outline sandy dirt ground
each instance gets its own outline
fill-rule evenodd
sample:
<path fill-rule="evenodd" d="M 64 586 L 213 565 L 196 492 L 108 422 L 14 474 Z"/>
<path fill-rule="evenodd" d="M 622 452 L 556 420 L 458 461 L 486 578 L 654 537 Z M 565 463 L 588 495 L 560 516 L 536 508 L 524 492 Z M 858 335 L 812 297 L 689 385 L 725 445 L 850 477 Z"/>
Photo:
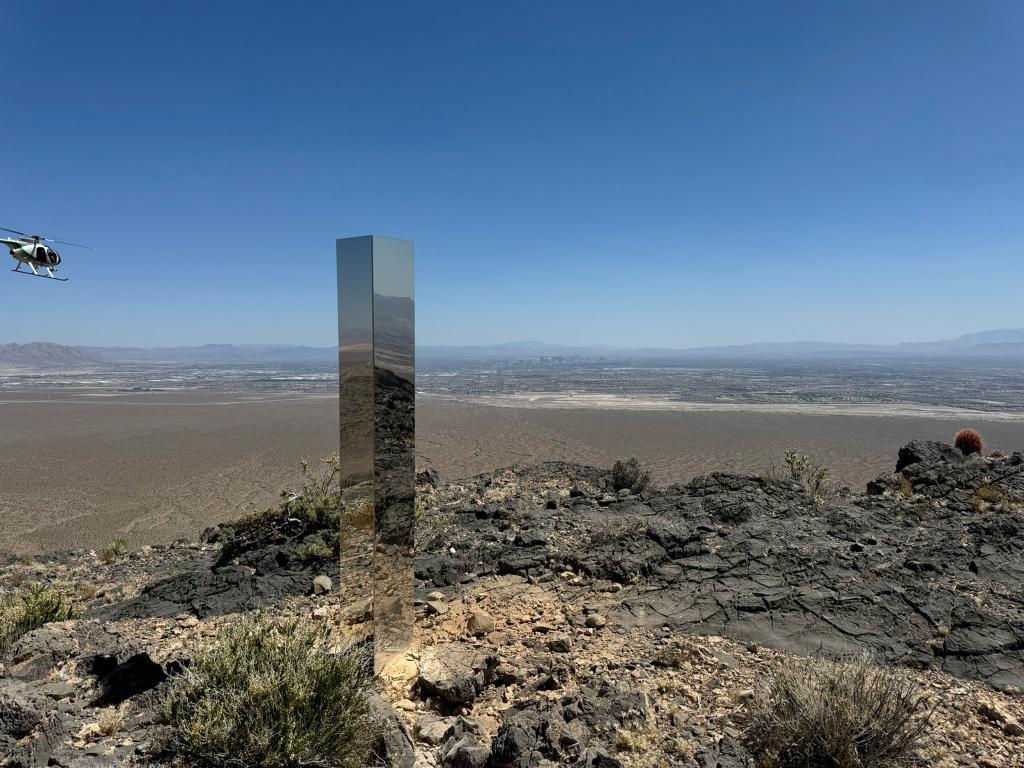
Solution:
<path fill-rule="evenodd" d="M 895 415 L 879 408 L 870 415 L 831 415 L 826 411 L 809 413 L 740 411 L 618 409 L 605 407 L 580 408 L 494 406 L 423 397 L 418 400 L 417 449 L 421 465 L 436 468 L 447 481 L 514 464 L 557 459 L 608 467 L 618 458 L 636 456 L 650 466 L 659 483 L 681 482 L 712 471 L 725 470 L 754 473 L 764 472 L 772 462 L 782 464 L 784 451 L 794 449 L 810 455 L 831 468 L 837 480 L 859 490 L 878 474 L 892 470 L 898 448 L 914 437 L 950 441 L 959 428 L 972 425 L 981 431 L 989 449 L 1013 450 L 1024 448 L 1024 423 L 971 415 L 963 418 Z"/>
<path fill-rule="evenodd" d="M 25 554 L 75 547 L 101 548 L 119 536 L 136 545 L 194 536 L 208 526 L 272 504 L 282 490 L 299 486 L 298 457 L 318 457 L 337 449 L 337 399 L 328 395 L 263 395 L 193 392 L 38 395 L 4 393 L 0 408 L 0 549 Z M 913 437 L 949 440 L 960 426 L 976 426 L 994 449 L 1024 449 L 1024 424 L 1017 422 L 888 415 L 630 410 L 611 407 L 574 408 L 482 405 L 423 397 L 418 400 L 417 446 L 420 466 L 436 468 L 447 481 L 514 464 L 560 459 L 608 467 L 616 458 L 636 455 L 651 466 L 658 483 L 672 483 L 717 469 L 760 473 L 792 447 L 832 467 L 837 479 L 856 488 L 890 468 L 898 447 Z"/>

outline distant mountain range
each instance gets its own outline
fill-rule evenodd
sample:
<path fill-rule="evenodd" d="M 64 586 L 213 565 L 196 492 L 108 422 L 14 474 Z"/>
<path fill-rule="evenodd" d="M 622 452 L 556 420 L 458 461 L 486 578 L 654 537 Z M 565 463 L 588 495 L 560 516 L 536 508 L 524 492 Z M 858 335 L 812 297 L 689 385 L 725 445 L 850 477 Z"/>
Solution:
<path fill-rule="evenodd" d="M 684 348 L 630 348 L 601 345 L 591 346 L 570 346 L 527 341 L 481 346 L 426 346 L 416 347 L 419 360 L 495 360 L 526 357 L 604 357 L 612 359 L 735 358 L 739 359 L 760 358 L 850 357 L 861 356 L 921 357 L 928 356 L 1024 356 L 1024 328 L 986 331 L 933 342 L 908 342 L 888 345 L 870 344 L 849 344 L 815 341 L 758 343 L 742 345 Z"/>
<path fill-rule="evenodd" d="M 55 368 L 89 368 L 104 363 L 103 358 L 84 349 L 47 342 L 34 342 L 26 344 L 0 344 L 0 366 L 31 369 Z"/>
<path fill-rule="evenodd" d="M 844 344 L 811 341 L 770 343 L 694 348 L 630 348 L 606 346 L 571 346 L 532 341 L 476 346 L 418 346 L 415 353 L 420 361 L 441 361 L 504 360 L 533 357 L 575 357 L 617 359 L 755 359 L 832 358 L 867 356 L 892 357 L 1024 357 L 1024 329 L 1004 329 L 969 334 L 951 339 L 929 342 L 911 342 L 888 345 Z M 305 364 L 314 365 L 334 365 L 337 359 L 337 348 L 295 345 L 223 344 L 171 347 L 74 347 L 45 342 L 0 345 L 0 366 L 27 368 L 81 368 L 113 363 Z M 396 323 L 404 323 L 405 318 L 396 313 Z"/>
<path fill-rule="evenodd" d="M 90 347 L 85 350 L 111 362 L 196 363 L 241 363 L 248 364 L 269 363 L 316 364 L 337 362 L 337 351 L 336 347 L 316 347 L 296 345 L 269 345 L 249 344 L 241 345 L 219 344 L 208 344 L 199 346 L 163 347 L 142 348 L 138 347 Z"/>

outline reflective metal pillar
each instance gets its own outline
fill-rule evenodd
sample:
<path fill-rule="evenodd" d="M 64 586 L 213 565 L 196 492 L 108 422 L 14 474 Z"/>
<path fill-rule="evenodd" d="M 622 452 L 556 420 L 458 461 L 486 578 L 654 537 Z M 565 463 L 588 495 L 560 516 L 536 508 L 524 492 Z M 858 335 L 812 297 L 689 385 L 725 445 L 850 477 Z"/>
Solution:
<path fill-rule="evenodd" d="M 339 317 L 340 459 L 343 510 L 341 540 L 341 598 L 354 601 L 369 601 L 371 619 L 362 640 L 372 644 L 376 670 L 411 643 L 413 628 L 414 526 L 415 482 L 414 248 L 411 242 L 375 236 L 337 239 L 337 261 Z"/>

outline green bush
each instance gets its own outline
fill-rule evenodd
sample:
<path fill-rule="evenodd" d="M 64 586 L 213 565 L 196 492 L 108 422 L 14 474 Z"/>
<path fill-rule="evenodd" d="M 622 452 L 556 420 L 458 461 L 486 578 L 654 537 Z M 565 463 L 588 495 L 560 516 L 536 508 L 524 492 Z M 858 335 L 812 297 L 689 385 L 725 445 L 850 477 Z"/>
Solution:
<path fill-rule="evenodd" d="M 813 503 L 820 503 L 835 493 L 835 489 L 829 477 L 830 472 L 828 468 L 816 462 L 806 455 L 791 450 L 786 452 L 784 458 L 792 479 L 802 485 L 807 496 Z"/>
<path fill-rule="evenodd" d="M 818 660 L 783 664 L 767 682 L 756 690 L 744 713 L 744 741 L 760 768 L 895 768 L 917 764 L 917 752 L 929 730 L 931 713 L 925 697 L 916 684 L 895 671 L 873 666 L 866 657 L 848 663 L 836 663 Z"/>
<path fill-rule="evenodd" d="M 335 554 L 334 549 L 320 538 L 315 540 L 305 543 L 296 548 L 295 554 L 298 559 L 303 561 L 322 560 L 332 558 Z"/>
<path fill-rule="evenodd" d="M 373 682 L 362 657 L 353 652 L 330 653 L 327 628 L 310 628 L 296 621 L 276 621 L 260 614 L 226 627 L 211 645 L 197 653 L 191 666 L 175 679 L 163 703 L 163 712 L 170 729 L 167 748 L 191 765 L 255 768 L 364 768 L 374 736 L 368 694 Z"/>
<path fill-rule="evenodd" d="M 310 462 L 304 457 L 300 461 L 303 478 L 302 492 L 300 497 L 302 511 L 309 520 L 315 522 L 334 522 L 338 517 L 341 501 L 340 474 L 340 457 L 337 453 L 320 460 L 320 467 L 315 471 L 310 468 Z"/>
<path fill-rule="evenodd" d="M 65 621 L 75 617 L 75 612 L 72 601 L 61 591 L 36 584 L 32 584 L 27 587 L 0 598 L 0 653 L 4 653 L 22 636 L 51 622 Z"/>
<path fill-rule="evenodd" d="M 108 565 L 128 554 L 131 549 L 126 539 L 122 538 L 116 538 L 100 553 L 100 560 L 104 565 Z"/>
<path fill-rule="evenodd" d="M 652 486 L 651 472 L 645 470 L 635 456 L 625 461 L 617 460 L 611 471 L 612 486 L 616 491 L 627 489 L 634 493 L 640 493 Z"/>

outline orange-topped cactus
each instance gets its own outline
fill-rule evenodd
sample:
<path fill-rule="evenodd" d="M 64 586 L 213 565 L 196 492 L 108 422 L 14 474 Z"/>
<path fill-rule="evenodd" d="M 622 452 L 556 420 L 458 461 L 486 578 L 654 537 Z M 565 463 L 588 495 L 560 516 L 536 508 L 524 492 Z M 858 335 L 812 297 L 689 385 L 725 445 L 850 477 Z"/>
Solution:
<path fill-rule="evenodd" d="M 983 449 L 983 441 L 981 436 L 976 430 L 970 429 L 962 429 L 956 435 L 954 439 L 954 445 L 966 456 L 977 453 L 980 454 Z"/>

